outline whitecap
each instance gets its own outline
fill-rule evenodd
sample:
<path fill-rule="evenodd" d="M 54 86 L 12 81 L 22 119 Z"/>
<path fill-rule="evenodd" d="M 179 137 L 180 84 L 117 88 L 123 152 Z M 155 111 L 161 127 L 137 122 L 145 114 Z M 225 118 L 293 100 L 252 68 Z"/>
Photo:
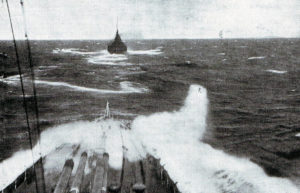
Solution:
<path fill-rule="evenodd" d="M 41 80 L 35 80 L 36 85 L 37 84 L 41 84 L 53 86 L 63 87 L 67 87 L 72 89 L 76 91 L 85 92 L 91 92 L 103 94 L 119 94 L 138 93 L 142 93 L 150 91 L 148 89 L 143 87 L 139 84 L 132 85 L 134 84 L 128 81 L 120 82 L 120 90 L 114 90 L 102 89 L 92 88 L 80 86 L 75 85 L 63 82 L 56 82 Z"/>
<path fill-rule="evenodd" d="M 138 83 L 133 83 L 128 81 L 124 81 L 120 83 L 120 87 L 122 91 L 125 91 L 129 93 L 144 93 L 149 92 L 149 89 L 147 88 L 142 87 L 142 85 Z"/>
<path fill-rule="evenodd" d="M 125 156 L 131 161 L 135 161 L 144 157 L 149 153 L 160 159 L 160 162 L 168 172 L 173 181 L 176 181 L 180 192 L 185 193 L 214 193 L 233 192 L 240 193 L 244 192 L 253 193 L 299 193 L 299 189 L 289 180 L 285 178 L 273 177 L 266 175 L 262 168 L 248 159 L 242 158 L 227 154 L 220 150 L 215 149 L 211 146 L 201 141 L 207 127 L 206 121 L 209 103 L 206 89 L 198 85 L 192 85 L 182 108 L 177 111 L 156 113 L 149 116 L 140 116 L 135 119 L 132 124 L 132 130 L 124 130 L 123 123 L 117 120 L 87 121 L 81 121 L 55 126 L 41 133 L 41 150 L 42 155 L 48 155 L 63 145 L 62 150 L 69 144 L 80 144 L 80 151 L 87 151 L 90 156 L 94 152 L 108 152 L 110 156 L 109 163 L 112 168 L 120 169 L 122 162 L 122 150 L 123 144 L 127 149 Z M 31 153 L 29 150 L 23 150 L 18 152 L 0 164 L 0 179 L 4 179 L 0 182 L 0 188 L 13 181 L 24 169 L 32 164 Z M 55 166 L 61 168 L 65 159 L 68 155 L 61 153 L 51 159 L 51 155 L 46 158 L 45 165 L 46 172 Z M 38 146 L 35 146 L 33 150 L 34 160 L 38 160 Z M 78 156 L 74 158 L 74 169 L 78 163 Z M 105 143 L 101 139 L 104 135 L 104 131 L 106 136 Z M 86 128 L 89 128 L 89 132 L 86 132 Z M 125 140 L 122 145 L 121 139 Z"/>
<path fill-rule="evenodd" d="M 71 89 L 75 91 L 86 92 L 92 92 L 102 94 L 119 94 L 140 93 L 144 93 L 149 92 L 149 89 L 144 87 L 140 84 L 138 83 L 134 83 L 127 81 L 120 82 L 120 90 L 113 90 L 103 89 L 93 88 L 81 86 L 76 85 L 64 82 L 47 81 L 38 79 L 35 79 L 35 84 L 47 85 L 59 87 L 66 87 Z M 0 82 L 3 82 L 7 84 L 16 85 L 20 83 L 19 75 L 14 75 L 16 76 L 12 76 L 5 78 L 0 78 Z M 23 79 L 24 82 L 29 81 L 24 78 Z"/>
<path fill-rule="evenodd" d="M 57 54 L 63 53 L 67 54 L 82 55 L 90 55 L 99 54 L 99 51 L 92 52 L 88 52 L 84 49 L 74 48 L 65 48 L 59 49 L 61 48 L 57 48 L 53 50 L 52 53 Z"/>
<path fill-rule="evenodd" d="M 288 72 L 286 71 L 282 71 L 271 69 L 269 69 L 265 71 L 278 74 L 283 74 Z"/>
<path fill-rule="evenodd" d="M 260 59 L 264 59 L 266 57 L 264 56 L 256 56 L 252 57 L 249 57 L 248 60 L 253 60 Z"/>
<path fill-rule="evenodd" d="M 12 75 L 14 76 L 10 76 L 5 78 L 1 77 L 0 79 L 0 83 L 1 82 L 11 85 L 15 85 L 19 83 L 20 81 L 20 76 L 18 75 Z"/>
<path fill-rule="evenodd" d="M 134 55 L 159 55 L 163 53 L 161 50 L 162 47 L 157 47 L 156 49 L 144 50 L 130 50 L 126 51 L 129 53 L 127 54 Z"/>
<path fill-rule="evenodd" d="M 171 178 L 176 182 L 180 192 L 187 193 L 214 193 L 233 192 L 240 193 L 244 192 L 253 193 L 300 193 L 297 188 L 289 179 L 268 176 L 261 167 L 247 159 L 227 154 L 220 150 L 215 149 L 211 146 L 201 141 L 207 127 L 206 122 L 206 118 L 208 110 L 208 101 L 206 88 L 196 85 L 192 85 L 183 107 L 179 110 L 174 112 L 166 112 L 156 113 L 149 116 L 139 116 L 133 121 L 132 128 L 136 140 L 140 140 L 141 145 L 147 153 L 154 155 L 156 158 L 160 158 L 160 162 L 168 172 Z"/>
<path fill-rule="evenodd" d="M 129 63 L 120 63 L 127 60 L 129 58 L 126 55 L 122 54 L 110 54 L 107 50 L 103 50 L 99 53 L 100 55 L 93 56 L 88 58 L 87 59 L 89 63 L 97 64 L 108 65 L 132 65 Z"/>

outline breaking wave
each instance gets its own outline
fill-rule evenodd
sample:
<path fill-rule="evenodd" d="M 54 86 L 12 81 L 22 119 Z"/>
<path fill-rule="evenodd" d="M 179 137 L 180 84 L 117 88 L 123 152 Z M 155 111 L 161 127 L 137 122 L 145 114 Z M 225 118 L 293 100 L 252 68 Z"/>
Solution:
<path fill-rule="evenodd" d="M 62 54 L 60 53 L 65 54 L 63 53 L 67 54 L 82 55 L 90 55 L 97 54 L 101 53 L 99 51 L 95 52 L 88 52 L 84 49 L 74 48 L 63 48 L 61 49 L 57 48 L 53 50 L 52 53 L 57 54 Z"/>
<path fill-rule="evenodd" d="M 87 59 L 89 63 L 105 65 L 117 65 L 122 66 L 133 65 L 130 63 L 124 61 L 128 60 L 128 55 L 158 55 L 162 53 L 161 48 L 162 47 L 157 47 L 159 48 L 148 50 L 129 50 L 128 49 L 127 54 L 111 54 L 106 50 L 102 50 L 99 54 L 92 56 Z"/>
<path fill-rule="evenodd" d="M 205 88 L 197 85 L 191 86 L 183 107 L 179 111 L 155 113 L 149 116 L 139 116 L 133 121 L 131 130 L 125 130 L 121 121 L 114 120 L 86 121 L 81 121 L 65 124 L 50 128 L 41 133 L 41 147 L 35 146 L 33 152 L 35 161 L 38 157 L 39 147 L 43 155 L 47 155 L 45 162 L 45 166 L 46 172 L 52 169 L 60 171 L 67 156 L 65 152 L 70 152 L 71 145 L 76 144 L 80 144 L 80 149 L 76 156 L 73 158 L 75 163 L 74 168 L 76 168 L 79 161 L 80 152 L 85 151 L 90 155 L 96 152 L 100 153 L 104 151 L 108 152 L 110 156 L 109 165 L 115 168 L 120 168 L 122 163 L 122 145 L 127 147 L 126 157 L 131 161 L 138 160 L 145 156 L 149 153 L 156 157 L 161 159 L 161 163 L 165 168 L 173 180 L 178 182 L 177 185 L 180 191 L 184 193 L 216 193 L 231 192 L 240 193 L 244 192 L 251 193 L 297 193 L 299 191 L 293 183 L 287 179 L 275 177 L 270 177 L 265 174 L 262 168 L 245 158 L 241 158 L 229 155 L 220 150 L 214 149 L 209 145 L 200 141 L 207 127 L 206 122 L 208 103 L 207 92 Z M 32 164 L 31 152 L 28 150 L 17 152 L 11 157 L 0 164 L 0 188 L 11 182 L 23 171 Z M 63 150 L 62 146 L 68 147 L 69 151 Z"/>
<path fill-rule="evenodd" d="M 7 84 L 14 85 L 18 84 L 20 82 L 20 78 L 19 75 L 12 75 L 14 76 L 10 76 L 6 78 L 1 77 L 0 80 L 0 82 L 2 82 Z"/>
<path fill-rule="evenodd" d="M 162 47 L 157 47 L 159 48 L 148 50 L 130 50 L 126 51 L 129 53 L 127 54 L 134 55 L 158 55 L 163 53 L 161 50 Z"/>
<path fill-rule="evenodd" d="M 278 74 L 284 74 L 288 72 L 286 71 L 282 71 L 271 69 L 269 69 L 265 71 Z"/>
<path fill-rule="evenodd" d="M 253 57 L 249 57 L 248 60 L 253 60 L 260 59 L 264 59 L 266 57 L 264 56 L 257 56 Z"/>
<path fill-rule="evenodd" d="M 220 150 L 215 149 L 209 145 L 200 141 L 206 129 L 206 121 L 208 101 L 206 89 L 200 86 L 192 85 L 190 89 L 184 105 L 179 111 L 157 113 L 150 116 L 141 116 L 135 119 L 132 126 L 135 138 L 140 139 L 142 144 L 147 152 L 159 158 L 172 179 L 178 182 L 178 187 L 181 192 L 186 193 L 216 193 L 231 192 L 240 193 L 244 192 L 251 193 L 295 193 L 299 191 L 293 183 L 287 179 L 267 176 L 262 168 L 245 158 L 241 158 L 229 155 Z"/>
<path fill-rule="evenodd" d="M 148 91 L 148 89 L 146 88 L 140 87 L 142 86 L 136 83 L 135 82 L 135 86 L 140 86 L 138 87 L 134 87 L 132 83 L 128 81 L 120 82 L 120 90 L 114 90 L 100 89 L 85 87 L 74 85 L 68 83 L 62 82 L 55 82 L 39 80 L 35 80 L 35 83 L 38 84 L 43 84 L 53 86 L 58 86 L 67 87 L 77 91 L 86 92 L 93 92 L 103 94 L 117 94 L 136 93 L 143 93 Z"/>
<path fill-rule="evenodd" d="M 129 63 L 123 63 L 129 58 L 126 55 L 122 54 L 111 54 L 106 50 L 102 50 L 98 55 L 94 56 L 92 56 L 87 59 L 89 63 L 97 64 L 108 65 L 132 65 Z"/>
<path fill-rule="evenodd" d="M 111 54 L 106 50 L 97 51 L 93 52 L 89 52 L 84 49 L 74 48 L 63 48 L 61 49 L 57 48 L 52 51 L 52 53 L 57 54 L 67 54 L 80 55 L 87 56 L 87 60 L 88 62 L 93 64 L 108 65 L 116 65 L 123 66 L 132 65 L 131 63 L 123 62 L 127 60 L 128 60 L 128 55 L 158 55 L 164 53 L 161 51 L 162 47 L 157 47 L 156 49 L 144 50 L 131 50 L 129 49 L 126 54 Z"/>
<path fill-rule="evenodd" d="M 120 90 L 114 90 L 102 89 L 92 88 L 80 86 L 75 85 L 64 82 L 59 82 L 40 80 L 35 80 L 35 84 L 47 85 L 51 86 L 62 87 L 66 87 L 71 89 L 75 91 L 86 92 L 90 92 L 102 94 L 120 94 L 139 93 L 145 93 L 149 91 L 149 89 L 144 87 L 140 84 L 138 83 L 134 83 L 127 81 L 120 82 Z M 0 81 L 11 85 L 16 85 L 20 83 L 19 75 L 15 75 L 17 76 L 11 76 L 7 78 L 1 78 Z M 24 83 L 28 80 L 24 79 Z"/>

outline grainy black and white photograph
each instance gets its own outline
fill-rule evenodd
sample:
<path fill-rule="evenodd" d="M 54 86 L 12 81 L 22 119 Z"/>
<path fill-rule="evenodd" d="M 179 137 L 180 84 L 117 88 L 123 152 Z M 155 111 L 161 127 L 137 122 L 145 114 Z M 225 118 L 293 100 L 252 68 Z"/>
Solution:
<path fill-rule="evenodd" d="M 300 193 L 300 0 L 295 0 L 0 0 L 0 150 L 0 193 Z"/>

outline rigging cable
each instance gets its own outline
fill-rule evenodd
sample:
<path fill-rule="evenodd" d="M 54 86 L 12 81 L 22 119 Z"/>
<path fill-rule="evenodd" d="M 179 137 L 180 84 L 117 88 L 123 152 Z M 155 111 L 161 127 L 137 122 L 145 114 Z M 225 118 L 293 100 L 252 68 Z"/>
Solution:
<path fill-rule="evenodd" d="M 124 173 L 125 169 L 125 162 L 126 150 L 127 152 L 126 147 L 124 143 L 124 140 L 123 135 L 121 129 L 123 128 L 120 128 L 119 132 L 120 130 L 120 132 L 122 147 L 122 166 L 120 180 L 120 192 L 123 184 Z"/>
<path fill-rule="evenodd" d="M 39 177 L 41 178 L 42 182 L 42 189 L 41 191 L 45 192 L 45 187 L 44 170 L 42 162 L 41 146 L 40 139 L 41 134 L 39 120 L 39 112 L 38 107 L 37 94 L 35 84 L 35 78 L 33 62 L 32 56 L 31 47 L 28 35 L 27 25 L 25 11 L 24 4 L 23 0 L 20 0 L 22 11 L 24 23 L 24 29 L 26 42 L 28 55 L 30 71 L 31 73 L 31 79 L 33 92 L 34 98 L 34 104 L 36 119 L 36 127 L 38 136 L 37 140 L 39 145 L 39 151 L 40 161 L 39 159 L 40 164 L 41 174 Z"/>
<path fill-rule="evenodd" d="M 24 85 L 23 83 L 22 72 L 20 63 L 18 50 L 17 47 L 14 30 L 12 22 L 10 10 L 8 0 L 6 0 L 7 9 L 9 18 L 10 24 L 13 40 L 14 47 L 15 51 L 16 59 L 17 66 L 20 79 L 22 94 L 23 102 L 23 106 L 25 113 L 27 126 L 29 139 L 30 146 L 31 150 L 33 166 L 34 172 L 35 170 L 34 158 L 33 153 L 33 146 L 31 133 L 31 129 L 30 127 L 28 113 L 26 100 L 25 95 Z M 36 186 L 36 190 L 38 190 L 37 188 L 37 179 L 35 179 Z M 36 192 L 40 193 L 38 191 Z"/>
<path fill-rule="evenodd" d="M 23 0 L 20 0 L 20 2 L 22 9 L 23 16 L 24 22 L 24 27 L 26 42 L 28 54 L 29 64 L 31 73 L 33 93 L 34 95 L 35 108 L 36 120 L 36 127 L 38 134 L 39 138 L 41 133 L 40 130 L 39 119 L 39 115 L 37 99 L 37 94 L 35 84 L 35 79 L 34 68 L 33 64 L 31 48 L 30 43 L 28 36 L 26 21 L 24 6 Z M 38 140 L 39 142 L 40 144 L 40 140 Z M 41 153 L 40 151 L 40 155 L 41 157 Z"/>

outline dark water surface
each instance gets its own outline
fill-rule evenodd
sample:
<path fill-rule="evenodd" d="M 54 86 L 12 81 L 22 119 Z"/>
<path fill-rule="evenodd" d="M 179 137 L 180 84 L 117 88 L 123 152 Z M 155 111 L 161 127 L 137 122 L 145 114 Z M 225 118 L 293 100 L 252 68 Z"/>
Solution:
<path fill-rule="evenodd" d="M 238 156 L 246 156 L 263 167 L 269 175 L 289 177 L 293 179 L 300 177 L 300 138 L 295 135 L 300 132 L 300 68 L 299 39 L 263 39 L 259 40 L 161 40 L 126 41 L 129 51 L 126 55 L 111 56 L 105 50 L 108 41 L 31 41 L 35 68 L 36 82 L 41 127 L 43 130 L 58 124 L 80 120 L 94 120 L 102 113 L 108 99 L 111 105 L 112 112 L 115 116 L 133 119 L 136 115 L 147 115 L 157 112 L 178 110 L 183 104 L 190 84 L 200 84 L 207 89 L 210 103 L 209 107 L 208 130 L 204 140 L 212 146 Z M 28 148 L 29 144 L 19 81 L 17 77 L 11 76 L 0 81 L 1 105 L 0 153 L 0 161 L 4 160 L 21 148 Z M 34 106 L 27 57 L 24 42 L 18 41 L 24 78 L 26 95 L 32 128 L 34 126 Z M 12 76 L 16 71 L 14 51 L 11 42 L 5 41 L 0 41 L 0 52 L 6 52 L 10 58 L 1 61 L 1 73 L 8 70 Z"/>

